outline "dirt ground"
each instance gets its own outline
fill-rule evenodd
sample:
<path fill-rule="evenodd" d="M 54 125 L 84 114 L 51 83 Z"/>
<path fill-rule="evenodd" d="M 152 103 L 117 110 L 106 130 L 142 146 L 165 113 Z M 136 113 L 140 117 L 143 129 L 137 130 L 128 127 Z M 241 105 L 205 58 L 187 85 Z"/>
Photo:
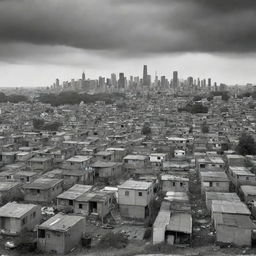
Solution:
<path fill-rule="evenodd" d="M 151 244 L 150 239 L 145 241 L 143 237 L 145 230 L 143 226 L 134 225 L 125 223 L 122 225 L 118 225 L 114 226 L 114 229 L 104 229 L 100 221 L 96 222 L 88 222 L 85 227 L 86 233 L 92 237 L 92 246 L 90 250 L 82 247 L 77 248 L 67 255 L 78 256 L 122 256 L 145 255 L 195 255 L 193 256 L 201 255 L 214 256 L 221 255 L 219 256 L 234 255 L 256 255 L 256 248 L 237 248 L 230 246 L 223 248 L 215 244 L 215 234 L 212 227 L 210 215 L 206 208 L 204 196 L 201 193 L 199 181 L 195 171 L 190 171 L 190 188 L 189 188 L 193 220 L 193 229 L 192 246 L 188 248 L 180 248 L 168 245 L 154 246 Z M 106 249 L 100 249 L 97 245 L 101 238 L 110 231 L 113 232 L 121 232 L 127 235 L 129 242 L 125 248 L 119 249 L 110 248 Z M 5 249 L 4 246 L 5 239 L 1 238 L 0 241 L 0 256 L 6 255 L 13 256 L 25 255 L 29 256 L 36 255 L 47 256 L 50 254 L 36 254 L 35 252 L 31 253 L 24 252 L 18 249 L 12 250 Z"/>

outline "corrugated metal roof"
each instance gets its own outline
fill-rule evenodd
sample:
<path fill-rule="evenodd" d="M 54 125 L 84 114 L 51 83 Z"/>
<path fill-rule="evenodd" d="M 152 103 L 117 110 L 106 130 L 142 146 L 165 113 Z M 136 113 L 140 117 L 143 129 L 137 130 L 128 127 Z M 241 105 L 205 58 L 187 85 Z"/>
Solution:
<path fill-rule="evenodd" d="M 256 195 L 256 186 L 248 185 L 244 185 L 240 187 L 241 191 L 246 195 Z"/>
<path fill-rule="evenodd" d="M 5 217 L 20 218 L 29 211 L 34 208 L 38 206 L 37 205 L 31 204 L 20 204 L 13 202 L 6 204 L 0 208 L 0 217 Z"/>
<path fill-rule="evenodd" d="M 118 186 L 118 188 L 123 189 L 131 189 L 142 190 L 146 190 L 150 187 L 151 187 L 153 183 L 151 182 L 140 181 L 132 180 L 128 180 L 126 181 L 122 184 Z"/>
<path fill-rule="evenodd" d="M 240 199 L 236 193 L 230 193 L 226 192 L 228 193 L 216 192 L 206 192 L 206 200 L 216 200 L 233 201 L 240 201 Z"/>
<path fill-rule="evenodd" d="M 185 213 L 178 213 L 171 215 L 170 221 L 166 229 L 169 231 L 183 232 L 182 233 L 192 234 L 192 218 L 191 214 Z"/>
<path fill-rule="evenodd" d="M 84 217 L 68 215 L 66 215 L 59 213 L 54 216 L 40 225 L 39 228 L 44 229 L 56 231 L 61 231 L 63 232 L 68 230 L 69 229 L 84 218 Z"/>
<path fill-rule="evenodd" d="M 170 221 L 170 217 L 171 215 L 170 211 L 160 211 L 154 223 L 153 227 L 156 228 L 164 228 L 168 225 Z"/>
<path fill-rule="evenodd" d="M 236 214 L 247 215 L 251 215 L 251 213 L 247 206 L 243 203 L 238 201 L 233 201 L 233 202 L 221 200 L 212 200 L 212 212 L 215 213 L 225 213 Z"/>
<path fill-rule="evenodd" d="M 216 226 L 219 225 L 232 226 L 236 227 L 252 229 L 256 229 L 256 227 L 253 223 L 249 216 L 241 215 L 229 215 L 220 213 L 216 215 L 214 219 L 215 221 Z"/>
<path fill-rule="evenodd" d="M 57 198 L 62 199 L 72 200 L 77 198 L 87 192 L 91 190 L 92 188 L 92 186 L 87 185 L 83 185 L 77 184 L 75 185 L 66 191 L 61 194 L 57 196 Z"/>

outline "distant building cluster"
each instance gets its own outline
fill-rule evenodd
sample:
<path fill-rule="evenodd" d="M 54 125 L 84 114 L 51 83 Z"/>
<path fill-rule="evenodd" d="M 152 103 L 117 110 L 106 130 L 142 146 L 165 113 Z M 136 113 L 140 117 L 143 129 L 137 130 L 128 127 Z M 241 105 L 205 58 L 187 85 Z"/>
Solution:
<path fill-rule="evenodd" d="M 178 71 L 174 71 L 172 75 L 171 79 L 169 79 L 165 76 L 158 77 L 157 73 L 155 73 L 155 77 L 153 79 L 148 73 L 148 68 L 146 64 L 143 67 L 142 79 L 138 76 L 134 76 L 126 77 L 124 73 L 119 73 L 118 76 L 113 73 L 110 78 L 106 78 L 101 76 L 97 79 L 92 80 L 90 79 L 86 79 L 84 71 L 82 74 L 82 78 L 78 80 L 73 79 L 69 82 L 65 80 L 61 85 L 58 78 L 56 81 L 51 87 L 52 90 L 58 92 L 67 90 L 71 90 L 89 92 L 97 93 L 108 92 L 110 93 L 115 92 L 123 92 L 127 91 L 134 92 L 138 91 L 141 92 L 146 92 L 150 90 L 153 90 L 165 92 L 181 92 L 183 91 L 192 92 L 226 91 L 227 87 L 226 85 L 222 83 L 218 85 L 215 81 L 213 84 L 211 78 L 204 79 L 189 77 L 186 79 L 179 79 Z"/>

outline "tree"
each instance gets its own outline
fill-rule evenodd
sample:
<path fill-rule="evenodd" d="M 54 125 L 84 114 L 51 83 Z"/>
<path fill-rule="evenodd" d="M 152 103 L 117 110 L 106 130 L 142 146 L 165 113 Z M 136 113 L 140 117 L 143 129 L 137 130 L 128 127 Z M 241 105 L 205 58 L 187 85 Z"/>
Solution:
<path fill-rule="evenodd" d="M 195 95 L 197 96 L 194 96 L 193 101 L 201 101 L 203 97 L 199 95 Z"/>
<path fill-rule="evenodd" d="M 150 135 L 152 131 L 151 130 L 150 126 L 148 124 L 144 124 L 142 130 L 142 134 L 145 135 Z"/>
<path fill-rule="evenodd" d="M 208 133 L 209 131 L 209 127 L 205 121 L 201 126 L 201 129 L 202 133 Z"/>
<path fill-rule="evenodd" d="M 221 108 L 220 111 L 222 113 L 228 112 L 228 107 L 225 106 Z"/>
<path fill-rule="evenodd" d="M 43 130 L 53 131 L 57 131 L 62 124 L 58 122 L 50 122 L 52 123 L 48 123 L 43 126 Z"/>
<path fill-rule="evenodd" d="M 251 135 L 244 133 L 240 136 L 238 145 L 236 150 L 237 150 L 238 153 L 242 155 L 255 155 L 256 153 L 256 145 L 254 139 Z"/>
<path fill-rule="evenodd" d="M 33 125 L 34 129 L 39 130 L 41 130 L 43 128 L 44 124 L 44 120 L 42 119 L 34 118 L 33 121 Z"/>
<path fill-rule="evenodd" d="M 229 93 L 224 93 L 222 96 L 222 100 L 224 101 L 228 101 L 230 97 L 228 94 Z"/>
<path fill-rule="evenodd" d="M 7 96 L 2 92 L 0 92 L 0 103 L 4 103 L 7 102 Z"/>

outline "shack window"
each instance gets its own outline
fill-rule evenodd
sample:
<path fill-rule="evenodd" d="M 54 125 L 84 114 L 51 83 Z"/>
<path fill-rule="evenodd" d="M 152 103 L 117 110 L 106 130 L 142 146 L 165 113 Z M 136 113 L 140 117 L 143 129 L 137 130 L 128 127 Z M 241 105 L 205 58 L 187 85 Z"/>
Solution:
<path fill-rule="evenodd" d="M 38 188 L 37 191 L 38 195 L 40 192 L 40 190 Z"/>
<path fill-rule="evenodd" d="M 69 205 L 72 206 L 73 204 L 73 200 L 69 200 Z"/>
<path fill-rule="evenodd" d="M 175 182 L 172 182 L 173 187 L 175 187 Z"/>
<path fill-rule="evenodd" d="M 183 185 L 182 181 L 181 183 L 180 181 L 180 187 L 184 186 Z"/>
<path fill-rule="evenodd" d="M 211 180 L 209 183 L 209 187 L 212 187 L 213 186 L 213 182 Z"/>
<path fill-rule="evenodd" d="M 33 218 L 37 217 L 36 216 L 36 212 L 33 212 Z"/>
<path fill-rule="evenodd" d="M 25 225 L 27 222 L 27 217 L 24 217 L 22 220 L 22 225 Z"/>
<path fill-rule="evenodd" d="M 138 192 L 138 196 L 142 196 L 142 192 Z"/>
<path fill-rule="evenodd" d="M 205 168 L 205 164 L 200 164 L 200 168 Z"/>
<path fill-rule="evenodd" d="M 83 207 L 83 205 L 81 204 L 79 204 L 79 209 L 82 209 Z"/>
<path fill-rule="evenodd" d="M 129 196 L 129 191 L 125 191 L 125 196 Z"/>
<path fill-rule="evenodd" d="M 45 230 L 43 229 L 38 229 L 38 238 L 45 238 Z"/>

